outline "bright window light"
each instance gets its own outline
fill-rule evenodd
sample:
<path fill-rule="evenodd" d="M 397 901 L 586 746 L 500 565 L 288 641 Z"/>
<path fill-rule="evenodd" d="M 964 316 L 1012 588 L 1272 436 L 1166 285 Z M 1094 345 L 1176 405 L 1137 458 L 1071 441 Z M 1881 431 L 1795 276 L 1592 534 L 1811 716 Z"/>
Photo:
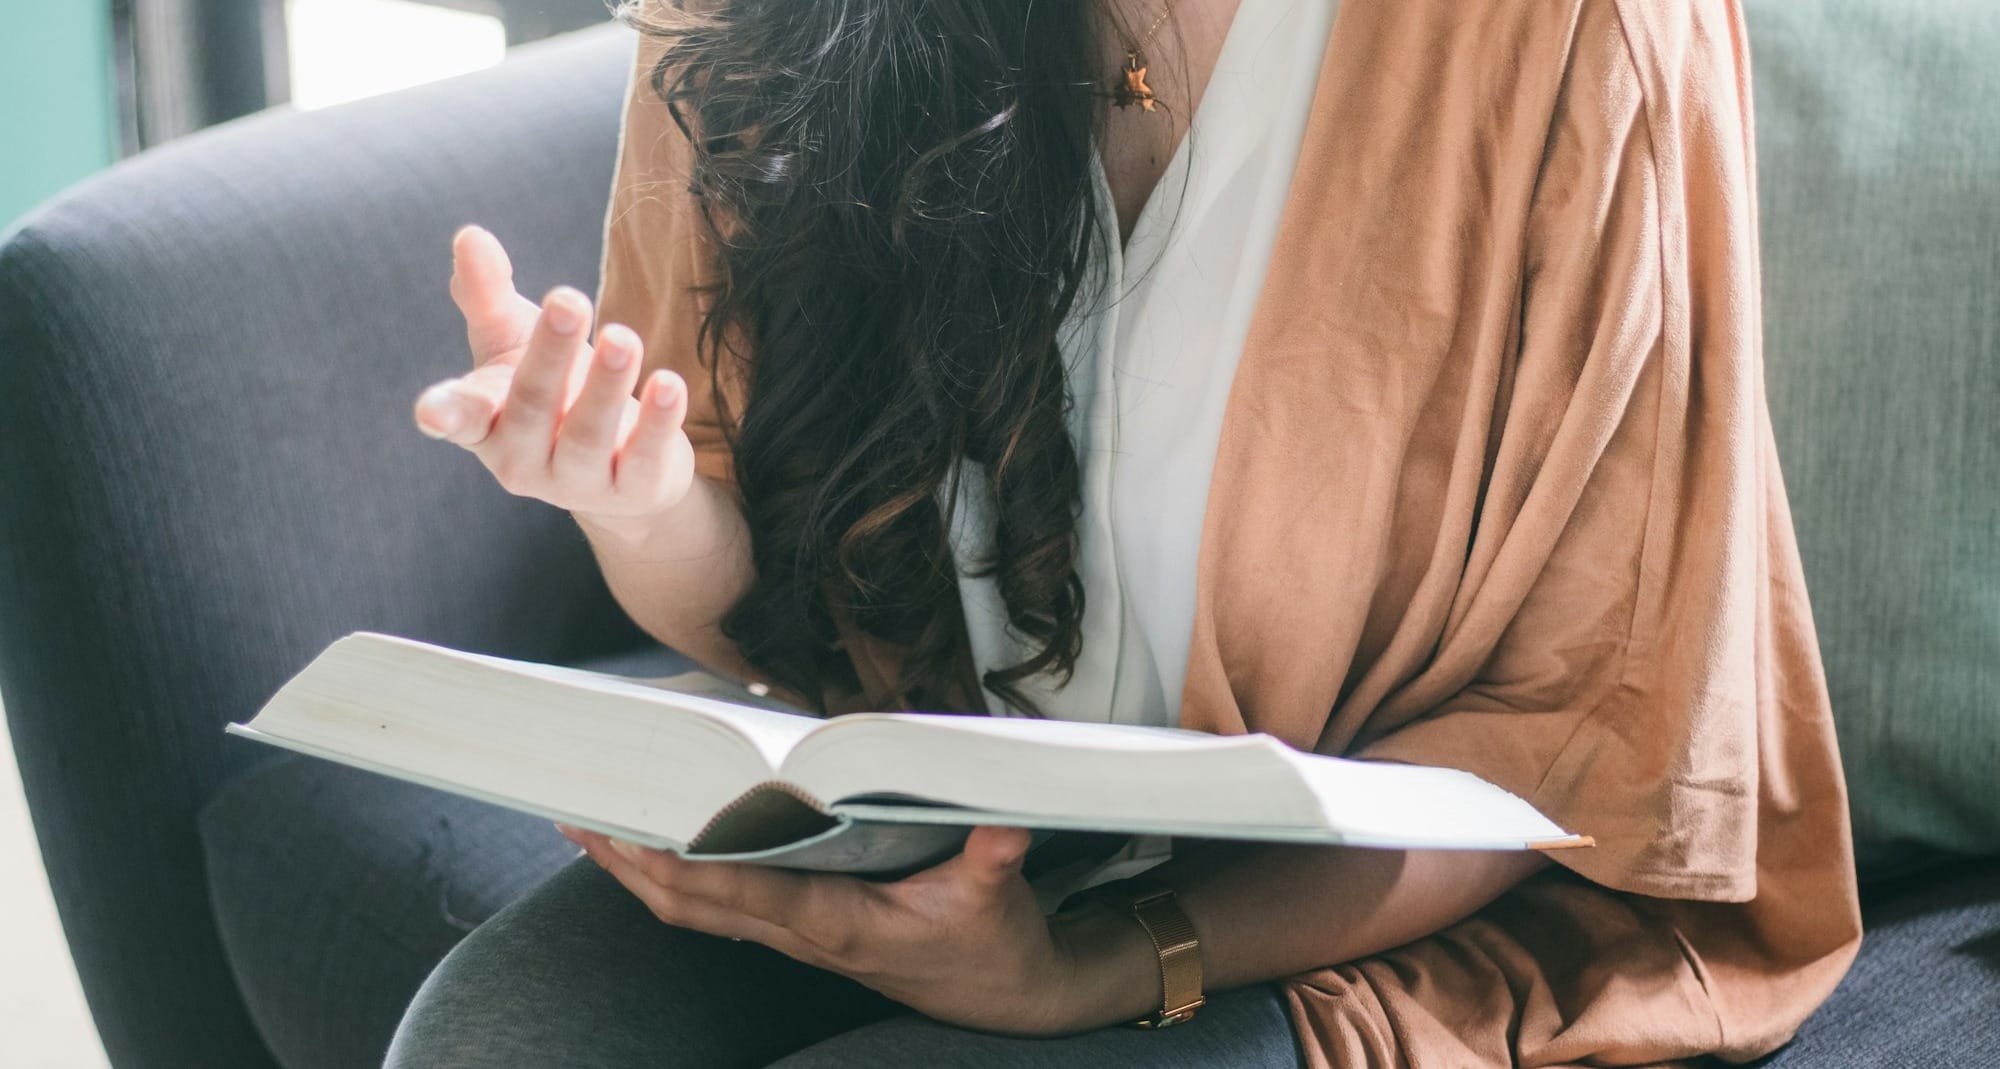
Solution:
<path fill-rule="evenodd" d="M 497 64 L 505 56 L 505 29 L 498 18 L 403 0 L 287 0 L 292 104 L 300 110 L 318 108 L 428 82 Z"/>

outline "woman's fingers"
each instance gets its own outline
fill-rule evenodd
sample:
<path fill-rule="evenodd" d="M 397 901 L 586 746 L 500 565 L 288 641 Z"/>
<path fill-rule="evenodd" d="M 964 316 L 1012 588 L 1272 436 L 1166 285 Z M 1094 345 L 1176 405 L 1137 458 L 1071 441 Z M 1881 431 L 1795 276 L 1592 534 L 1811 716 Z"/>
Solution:
<path fill-rule="evenodd" d="M 495 417 L 505 402 L 515 369 L 508 363 L 490 363 L 476 368 L 466 375 L 436 383 L 419 395 L 415 405 L 415 417 L 420 430 L 430 436 L 468 447 L 480 444 L 489 434 Z"/>
<path fill-rule="evenodd" d="M 587 347 L 590 307 L 587 297 L 571 286 L 556 286 L 543 300 L 542 311 L 516 368 L 510 390 L 492 432 L 479 453 L 503 484 L 530 483 L 547 472 L 553 451 L 555 430 L 569 402 L 571 377 Z"/>
<path fill-rule="evenodd" d="M 691 898 L 781 927 L 797 930 L 822 928 L 847 918 L 827 916 L 842 912 L 841 908 L 828 908 L 829 899 L 844 906 L 845 877 L 828 874 L 804 874 L 784 869 L 747 864 L 687 860 L 667 851 L 648 849 L 621 839 L 606 837 L 606 844 L 655 884 L 682 897 Z"/>
<path fill-rule="evenodd" d="M 552 464 L 558 478 L 610 483 L 611 456 L 623 437 L 625 416 L 632 406 L 632 391 L 640 370 L 641 342 L 631 329 L 615 323 L 601 327 L 588 367 L 587 375 L 575 401 L 561 418 Z"/>
<path fill-rule="evenodd" d="M 475 367 L 497 360 L 511 362 L 518 359 L 530 335 L 540 308 L 515 289 L 511 261 L 497 237 L 480 227 L 468 224 L 452 236 L 453 270 L 450 286 L 452 297 L 466 319 L 468 342 Z"/>
<path fill-rule="evenodd" d="M 1032 833 L 1020 828 L 997 826 L 978 826 L 971 831 L 958 858 L 945 863 L 953 869 L 953 873 L 984 889 L 996 888 L 1018 877 L 1027 853 L 1032 843 Z"/>
<path fill-rule="evenodd" d="M 678 375 L 662 370 L 646 382 L 634 403 L 633 388 L 644 367 L 643 341 L 629 327 L 609 323 L 590 344 L 592 301 L 573 286 L 556 286 L 536 305 L 513 288 L 511 263 L 495 238 L 481 228 L 469 225 L 454 235 L 453 296 L 466 318 L 476 366 L 467 375 L 436 384 L 417 398 L 413 415 L 423 433 L 473 450 L 506 490 L 570 509 L 614 513 L 661 509 L 679 500 L 691 482 L 695 459 L 682 427 L 688 404 L 687 385 Z"/>
<path fill-rule="evenodd" d="M 665 887 L 648 875 L 644 861 L 612 846 L 609 838 L 593 832 L 584 832 L 574 838 L 595 861 L 645 904 L 656 917 L 664 922 L 730 938 L 754 940 L 797 958 L 810 952 L 808 945 L 789 930 L 753 915 Z"/>
<path fill-rule="evenodd" d="M 678 374 L 661 368 L 648 377 L 641 399 L 638 416 L 617 456 L 614 472 L 614 486 L 619 493 L 664 502 L 675 497 L 675 491 L 691 477 L 693 459 L 685 436 L 681 432 L 687 408 L 687 386 Z"/>

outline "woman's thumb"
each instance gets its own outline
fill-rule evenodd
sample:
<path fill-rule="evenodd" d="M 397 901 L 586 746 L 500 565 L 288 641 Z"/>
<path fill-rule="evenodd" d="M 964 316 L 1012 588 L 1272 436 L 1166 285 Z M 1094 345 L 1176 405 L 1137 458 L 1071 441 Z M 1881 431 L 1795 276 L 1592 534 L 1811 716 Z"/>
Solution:
<path fill-rule="evenodd" d="M 512 262 L 496 237 L 477 225 L 466 225 L 452 236 L 453 272 L 449 290 L 467 323 L 468 342 L 475 367 L 511 353 L 517 354 L 525 348 L 539 314 L 539 306 L 515 290 Z"/>
<path fill-rule="evenodd" d="M 1025 829 L 995 826 L 978 826 L 971 831 L 962 850 L 962 860 L 968 873 L 982 882 L 996 884 L 1003 882 L 1019 873 L 1032 841 L 1032 833 Z"/>

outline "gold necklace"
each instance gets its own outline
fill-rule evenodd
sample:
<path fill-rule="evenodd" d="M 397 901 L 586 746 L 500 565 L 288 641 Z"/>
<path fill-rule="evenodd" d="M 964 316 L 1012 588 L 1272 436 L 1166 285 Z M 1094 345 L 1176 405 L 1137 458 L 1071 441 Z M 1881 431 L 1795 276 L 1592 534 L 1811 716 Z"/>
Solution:
<path fill-rule="evenodd" d="M 1172 15 L 1172 0 L 1165 0 L 1162 10 L 1152 23 L 1137 45 L 1127 46 L 1125 62 L 1114 79 L 1112 92 L 1114 103 L 1121 109 L 1135 105 L 1147 112 L 1155 111 L 1156 94 L 1146 81 L 1149 67 L 1143 50 L 1150 44 L 1159 30 Z"/>

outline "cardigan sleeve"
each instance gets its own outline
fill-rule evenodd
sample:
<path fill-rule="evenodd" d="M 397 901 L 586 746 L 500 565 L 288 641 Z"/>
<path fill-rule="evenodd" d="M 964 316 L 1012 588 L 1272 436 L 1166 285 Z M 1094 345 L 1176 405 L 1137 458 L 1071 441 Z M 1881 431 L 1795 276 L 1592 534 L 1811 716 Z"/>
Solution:
<path fill-rule="evenodd" d="M 704 303 L 700 289 L 715 278 L 716 257 L 689 186 L 693 147 L 651 85 L 651 74 L 667 48 L 663 37 L 640 33 L 637 38 L 623 106 L 613 180 L 604 221 L 598 309 L 599 323 L 621 323 L 636 331 L 644 346 L 641 382 L 657 368 L 671 369 L 688 383 L 688 409 L 684 427 L 692 445 L 697 473 L 734 491 L 733 457 L 725 432 L 722 399 L 738 400 L 733 361 L 725 360 L 719 381 L 698 345 Z"/>
<path fill-rule="evenodd" d="M 1469 665 L 1445 693 L 1430 685 L 1453 672 L 1431 672 L 1388 702 L 1362 733 L 1356 755 L 1467 768 L 1523 796 L 1564 826 L 1595 837 L 1596 848 L 1552 851 L 1550 857 L 1602 885 L 1653 896 L 1741 903 L 1758 893 L 1760 863 L 1792 848 L 1763 841 L 1775 826 L 1844 835 L 1844 797 L 1828 702 L 1763 398 L 1749 75 L 1741 40 L 1711 36 L 1698 19 L 1633 33 L 1620 19 L 1636 6 L 1585 3 L 1526 219 L 1517 356 L 1500 384 L 1486 487 L 1474 517 L 1464 581 L 1432 666 Z"/>

